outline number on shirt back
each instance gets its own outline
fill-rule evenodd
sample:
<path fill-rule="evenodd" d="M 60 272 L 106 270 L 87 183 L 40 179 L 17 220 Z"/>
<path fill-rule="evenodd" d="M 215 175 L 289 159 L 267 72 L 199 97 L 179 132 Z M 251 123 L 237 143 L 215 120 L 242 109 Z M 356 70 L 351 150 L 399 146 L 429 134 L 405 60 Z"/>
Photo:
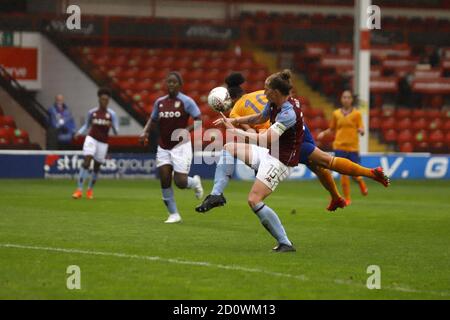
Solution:
<path fill-rule="evenodd" d="M 256 113 L 260 113 L 261 112 L 259 108 L 251 101 L 248 98 L 245 102 L 245 106 L 246 108 L 251 107 L 254 112 Z M 266 104 L 266 102 L 261 98 L 265 96 L 263 94 L 259 94 L 255 96 L 255 97 L 257 101 L 263 109 Z"/>

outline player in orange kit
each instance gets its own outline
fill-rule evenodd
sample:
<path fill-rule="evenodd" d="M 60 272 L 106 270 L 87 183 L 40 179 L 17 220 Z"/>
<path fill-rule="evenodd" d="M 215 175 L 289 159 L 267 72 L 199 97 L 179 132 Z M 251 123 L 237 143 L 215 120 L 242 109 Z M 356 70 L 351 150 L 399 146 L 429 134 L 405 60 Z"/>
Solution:
<path fill-rule="evenodd" d="M 348 159 L 335 158 L 317 148 L 307 126 L 305 126 L 305 133 L 303 142 L 300 151 L 301 155 L 300 162 L 308 166 L 318 177 L 323 186 L 330 194 L 332 198 L 327 210 L 331 211 L 345 207 L 345 200 L 340 195 L 331 174 L 327 169 L 352 175 L 357 174 L 361 174 L 370 177 L 386 186 L 390 183 L 389 179 L 384 175 L 381 168 L 371 169 L 362 167 L 352 163 Z M 230 75 L 225 81 L 227 85 L 230 95 L 234 103 L 234 107 L 230 113 L 230 118 L 235 118 L 243 116 L 248 116 L 260 113 L 268 102 L 263 90 L 257 91 L 244 95 L 244 90 L 239 86 L 246 80 L 238 73 Z M 226 202 L 223 192 L 228 182 L 215 178 L 215 183 L 212 191 L 196 209 L 199 212 L 206 212 L 215 207 L 219 206 L 223 206 Z M 265 130 L 271 125 L 268 123 L 262 123 L 256 127 L 240 124 L 240 127 L 245 130 L 252 129 Z"/>
<path fill-rule="evenodd" d="M 335 151 L 335 156 L 348 159 L 356 163 L 360 164 L 359 147 L 359 135 L 364 135 L 364 127 L 361 114 L 358 110 L 353 107 L 353 97 L 351 92 L 347 90 L 341 94 L 341 100 L 342 108 L 335 110 L 330 124 L 330 128 L 322 132 L 318 136 L 319 141 L 327 134 L 336 134 L 333 144 L 333 148 Z M 341 175 L 341 183 L 347 206 L 351 203 L 350 188 L 350 178 L 346 175 Z M 368 189 L 362 177 L 358 176 L 354 176 L 352 177 L 359 185 L 362 195 L 366 196 L 368 193 Z"/>

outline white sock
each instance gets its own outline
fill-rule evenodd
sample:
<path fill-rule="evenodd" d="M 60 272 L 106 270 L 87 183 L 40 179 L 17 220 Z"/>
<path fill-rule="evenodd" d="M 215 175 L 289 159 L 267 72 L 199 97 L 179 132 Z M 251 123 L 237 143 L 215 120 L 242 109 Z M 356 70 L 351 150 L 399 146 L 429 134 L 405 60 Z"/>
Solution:
<path fill-rule="evenodd" d="M 191 177 L 188 177 L 187 180 L 187 187 L 188 189 L 192 189 L 196 187 L 197 187 L 198 183 L 198 181 Z"/>

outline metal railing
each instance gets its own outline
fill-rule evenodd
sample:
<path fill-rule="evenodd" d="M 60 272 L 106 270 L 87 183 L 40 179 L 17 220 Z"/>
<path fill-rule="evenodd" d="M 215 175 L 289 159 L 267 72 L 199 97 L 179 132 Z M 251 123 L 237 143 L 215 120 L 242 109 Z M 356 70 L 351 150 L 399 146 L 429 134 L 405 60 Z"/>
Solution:
<path fill-rule="evenodd" d="M 7 70 L 0 65 L 0 86 L 5 89 L 11 97 L 12 97 L 45 129 L 48 125 L 48 112 L 35 98 L 31 92 L 30 92 L 8 73 Z"/>

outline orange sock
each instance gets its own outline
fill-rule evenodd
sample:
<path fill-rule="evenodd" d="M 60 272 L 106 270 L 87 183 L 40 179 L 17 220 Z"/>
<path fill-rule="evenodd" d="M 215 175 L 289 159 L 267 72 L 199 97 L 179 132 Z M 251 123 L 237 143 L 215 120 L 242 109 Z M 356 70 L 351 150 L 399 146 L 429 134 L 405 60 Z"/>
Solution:
<path fill-rule="evenodd" d="M 370 178 L 374 178 L 374 174 L 371 171 L 371 169 L 361 166 L 347 159 L 338 157 L 333 157 L 330 163 L 330 169 L 344 175 L 357 176 L 364 176 Z"/>
<path fill-rule="evenodd" d="M 348 202 L 351 201 L 350 192 L 350 181 L 349 177 L 345 175 L 341 175 L 341 182 L 342 188 L 344 195 L 345 198 Z"/>
<path fill-rule="evenodd" d="M 357 177 L 353 177 L 353 178 L 359 185 L 360 190 L 362 194 L 364 196 L 368 194 L 368 190 L 363 178 L 359 176 Z"/>
<path fill-rule="evenodd" d="M 329 192 L 333 200 L 338 200 L 341 196 L 339 193 L 338 189 L 330 171 L 322 167 L 317 166 L 315 170 L 315 174 L 316 174 L 323 187 Z"/>

